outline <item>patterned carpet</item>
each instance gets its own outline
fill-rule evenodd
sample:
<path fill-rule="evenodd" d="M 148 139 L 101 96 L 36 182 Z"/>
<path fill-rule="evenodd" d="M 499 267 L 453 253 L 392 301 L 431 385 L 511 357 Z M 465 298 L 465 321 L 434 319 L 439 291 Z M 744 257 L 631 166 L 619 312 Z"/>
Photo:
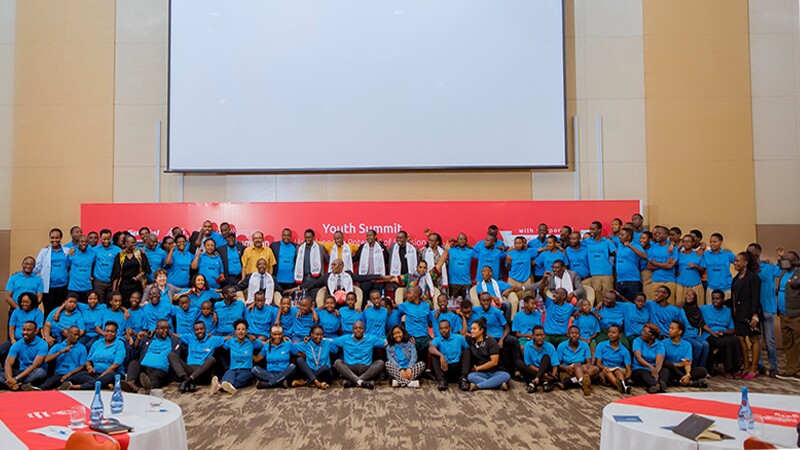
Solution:
<path fill-rule="evenodd" d="M 258 448 L 371 449 L 395 448 L 416 449 L 515 449 L 524 448 L 578 450 L 598 448 L 600 439 L 601 411 L 606 404 L 620 398 L 620 394 L 608 388 L 593 386 L 593 394 L 587 398 L 578 390 L 528 394 L 521 383 L 513 382 L 511 391 L 483 391 L 468 393 L 458 391 L 453 384 L 449 391 L 438 392 L 433 381 L 424 381 L 420 389 L 393 389 L 386 383 L 371 391 L 356 389 L 343 390 L 339 381 L 325 392 L 312 388 L 257 390 L 253 387 L 242 389 L 232 397 L 225 394 L 209 395 L 206 389 L 193 394 L 180 394 L 174 384 L 165 390 L 165 397 L 179 404 L 184 412 L 190 449 L 254 449 Z M 800 395 L 800 383 L 760 377 L 745 383 L 751 392 Z M 709 391 L 738 391 L 744 381 L 716 377 L 709 380 Z M 634 395 L 645 395 L 642 389 L 634 388 Z M 678 392 L 686 389 L 670 388 L 669 392 Z"/>

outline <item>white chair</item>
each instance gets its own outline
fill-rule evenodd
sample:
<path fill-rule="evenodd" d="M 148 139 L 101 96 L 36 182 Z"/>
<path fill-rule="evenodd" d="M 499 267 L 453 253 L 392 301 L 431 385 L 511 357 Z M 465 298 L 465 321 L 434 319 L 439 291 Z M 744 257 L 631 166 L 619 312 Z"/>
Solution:
<path fill-rule="evenodd" d="M 519 298 L 515 292 L 510 292 L 508 296 L 503 299 L 510 303 L 511 307 L 511 317 L 513 318 L 516 313 L 519 309 Z M 469 291 L 471 302 L 475 307 L 480 305 L 479 299 L 479 295 L 477 291 L 477 286 L 473 286 Z"/>

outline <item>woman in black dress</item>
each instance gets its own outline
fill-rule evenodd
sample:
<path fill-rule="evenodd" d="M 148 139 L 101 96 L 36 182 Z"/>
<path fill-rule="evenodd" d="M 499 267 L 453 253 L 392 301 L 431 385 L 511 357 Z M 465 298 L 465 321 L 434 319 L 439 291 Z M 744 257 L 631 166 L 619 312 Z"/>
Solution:
<path fill-rule="evenodd" d="M 734 266 L 738 273 L 733 279 L 731 290 L 731 300 L 734 325 L 734 333 L 738 337 L 742 356 L 743 368 L 741 375 L 745 379 L 753 379 L 758 375 L 757 364 L 760 352 L 761 318 L 762 313 L 761 309 L 760 294 L 761 281 L 758 275 L 759 263 L 749 252 L 741 252 L 735 257 Z M 752 360 L 748 355 L 748 338 L 752 349 Z"/>
<path fill-rule="evenodd" d="M 130 297 L 133 292 L 143 293 L 143 286 L 142 282 L 145 278 L 145 274 L 150 272 L 150 267 L 146 255 L 140 249 L 136 248 L 136 238 L 128 234 L 125 238 L 125 246 L 115 259 L 112 268 L 112 274 L 113 290 L 120 291 L 123 297 L 123 304 L 126 308 L 130 306 Z"/>

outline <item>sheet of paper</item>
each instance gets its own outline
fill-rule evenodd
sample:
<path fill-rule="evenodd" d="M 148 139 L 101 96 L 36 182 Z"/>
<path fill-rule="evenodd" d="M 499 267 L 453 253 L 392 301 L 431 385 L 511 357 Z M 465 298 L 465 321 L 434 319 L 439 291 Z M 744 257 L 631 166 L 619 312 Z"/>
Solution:
<path fill-rule="evenodd" d="M 66 441 L 73 432 L 70 428 L 63 426 L 46 426 L 40 428 L 29 430 L 27 431 L 34 433 L 40 434 L 49 437 L 61 440 Z"/>

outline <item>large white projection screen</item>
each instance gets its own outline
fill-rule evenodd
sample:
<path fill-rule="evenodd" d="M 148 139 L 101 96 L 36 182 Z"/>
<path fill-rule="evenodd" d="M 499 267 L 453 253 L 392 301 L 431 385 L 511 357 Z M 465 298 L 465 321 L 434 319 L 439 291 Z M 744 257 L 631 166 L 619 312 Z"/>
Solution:
<path fill-rule="evenodd" d="M 170 0 L 169 171 L 251 172 L 560 167 L 566 166 L 563 25 L 563 0 Z"/>

